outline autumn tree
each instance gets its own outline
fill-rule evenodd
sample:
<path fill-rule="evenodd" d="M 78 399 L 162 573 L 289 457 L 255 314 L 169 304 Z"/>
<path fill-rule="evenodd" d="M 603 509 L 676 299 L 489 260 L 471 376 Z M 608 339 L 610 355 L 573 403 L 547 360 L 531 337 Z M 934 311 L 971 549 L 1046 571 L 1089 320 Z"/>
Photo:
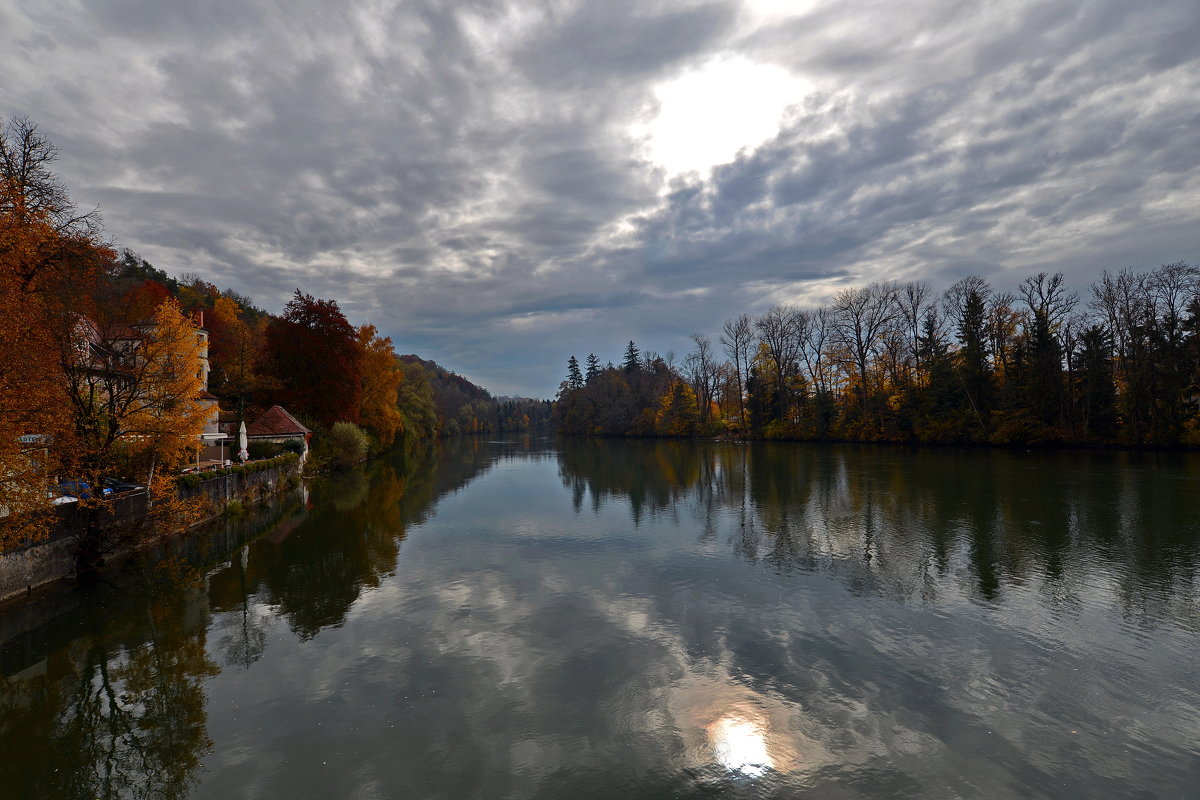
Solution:
<path fill-rule="evenodd" d="M 245 405 L 260 383 L 258 371 L 264 327 L 260 325 L 251 325 L 242 318 L 243 309 L 235 300 L 226 296 L 219 296 L 205 321 L 210 333 L 210 358 L 212 369 L 210 376 L 210 390 L 222 397 L 236 402 L 239 423 L 243 420 Z"/>
<path fill-rule="evenodd" d="M 59 410 L 67 404 L 62 382 L 55 380 L 57 361 L 52 339 L 44 323 L 45 308 L 44 297 L 25 289 L 17 273 L 0 264 L 0 342 L 0 552 L 28 539 L 40 538 L 50 529 L 49 500 L 46 489 L 48 477 L 55 472 L 50 446 L 61 433 L 63 420 Z"/>
<path fill-rule="evenodd" d="M 396 361 L 392 340 L 388 337 L 378 337 L 375 325 L 363 325 L 358 330 L 358 345 L 361 351 L 362 424 L 374 433 L 382 447 L 389 447 L 404 430 L 404 421 L 398 405 L 399 389 L 405 376 Z"/>
<path fill-rule="evenodd" d="M 199 364 L 203 346 L 194 322 L 183 314 L 174 299 L 161 304 L 150 321 L 131 324 L 115 315 L 74 316 L 59 338 L 60 361 L 69 401 L 71 429 L 63 444 L 65 472 L 89 488 L 79 500 L 87 521 L 77 560 L 81 572 L 97 567 L 106 553 L 126 543 L 123 539 L 155 526 L 178 527 L 193 518 L 198 510 L 193 505 L 177 503 L 171 481 L 174 469 L 193 455 L 211 410 L 198 398 L 202 382 Z M 106 477 L 115 475 L 143 479 L 150 489 L 150 503 L 162 502 L 139 531 L 109 529 L 103 522 L 111 507 L 100 491 Z"/>
<path fill-rule="evenodd" d="M 12 272 L 21 291 L 36 291 L 48 272 L 62 270 L 71 260 L 72 251 L 82 244 L 97 245 L 100 232 L 100 219 L 97 211 L 79 212 L 71 200 L 65 185 L 50 168 L 59 155 L 57 149 L 28 118 L 17 117 L 0 126 L 0 255 L 6 272 Z"/>
<path fill-rule="evenodd" d="M 678 380 L 672 382 L 668 390 L 660 399 L 655 418 L 655 433 L 666 436 L 692 436 L 698 432 L 701 421 L 700 413 L 697 406 L 697 398 L 692 388 L 686 381 Z"/>
<path fill-rule="evenodd" d="M 68 421 L 62 411 L 67 404 L 54 333 L 57 321 L 65 317 L 64 289 L 85 281 L 97 265 L 113 255 L 99 240 L 99 218 L 96 212 L 78 213 L 64 185 L 51 169 L 58 150 L 25 118 L 15 118 L 0 125 L 0 310 L 0 458 L 0 550 L 47 533 L 50 521 L 46 481 L 57 472 L 57 456 Z"/>
<path fill-rule="evenodd" d="M 357 422 L 361 419 L 362 401 L 362 374 L 361 353 L 356 329 L 348 322 L 335 301 L 317 299 L 298 290 L 285 307 L 282 317 L 272 319 L 266 331 L 267 367 L 280 386 L 279 401 L 294 412 L 307 415 L 326 425 L 339 421 Z"/>
<path fill-rule="evenodd" d="M 402 427 L 406 440 L 432 439 L 437 435 L 439 426 L 436 406 L 429 371 L 419 363 L 398 361 L 398 365 L 404 374 L 397 393 L 397 407 L 401 415 Z"/>
<path fill-rule="evenodd" d="M 1146 272 L 1105 273 L 1094 286 L 1087 311 L 1077 311 L 1077 294 L 1066 289 L 1062 274 L 1038 273 L 1021 282 L 1014 292 L 994 291 L 982 277 L 970 276 L 951 284 L 938 301 L 925 283 L 877 284 L 843 291 L 830 306 L 809 310 L 774 307 L 752 322 L 745 314 L 726 323 L 721 341 L 732 363 L 703 367 L 711 361 L 703 337 L 694 337 L 698 347 L 677 367 L 672 358 L 641 357 L 631 341 L 623 366 L 607 368 L 573 391 L 568 380 L 553 413 L 563 433 L 614 435 L 677 435 L 688 426 L 677 417 L 679 382 L 687 384 L 700 419 L 713 405 L 706 397 L 711 388 L 726 419 L 740 416 L 748 433 L 766 438 L 1015 443 L 1078 441 L 1165 445 L 1200 444 L 1200 267 L 1177 261 Z M 753 350 L 747 346 L 751 324 L 758 337 Z"/>

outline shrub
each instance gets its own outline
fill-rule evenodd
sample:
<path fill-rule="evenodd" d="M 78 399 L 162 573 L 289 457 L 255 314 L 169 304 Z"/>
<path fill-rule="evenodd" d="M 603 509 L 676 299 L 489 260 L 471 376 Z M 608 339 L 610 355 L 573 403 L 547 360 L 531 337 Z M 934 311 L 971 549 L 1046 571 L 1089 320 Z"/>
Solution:
<path fill-rule="evenodd" d="M 248 443 L 247 449 L 250 460 L 259 460 L 272 458 L 282 452 L 284 448 L 283 444 L 275 442 L 263 441 L 254 441 Z"/>
<path fill-rule="evenodd" d="M 369 446 L 369 438 L 363 429 L 352 423 L 346 422 L 336 422 L 321 440 L 321 454 L 334 469 L 342 469 L 361 461 L 366 457 Z"/>

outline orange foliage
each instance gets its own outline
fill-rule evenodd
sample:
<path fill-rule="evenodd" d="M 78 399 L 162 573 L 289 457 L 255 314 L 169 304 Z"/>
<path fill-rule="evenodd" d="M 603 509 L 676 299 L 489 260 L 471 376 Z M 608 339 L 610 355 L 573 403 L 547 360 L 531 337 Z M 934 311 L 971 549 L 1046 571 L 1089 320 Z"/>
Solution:
<path fill-rule="evenodd" d="M 122 303 L 130 320 L 139 321 L 151 318 L 158 307 L 171 297 L 168 291 L 159 281 L 147 280 L 141 285 L 130 290 L 123 299 Z"/>
<path fill-rule="evenodd" d="M 404 421 L 398 406 L 398 394 L 404 375 L 396 360 L 391 339 L 387 337 L 378 337 L 375 325 L 366 325 L 358 328 L 358 345 L 361 351 L 362 379 L 362 402 L 361 423 L 373 431 L 383 447 L 390 446 L 397 435 L 404 432 Z"/>
<path fill-rule="evenodd" d="M 209 355 L 213 370 L 211 389 L 224 397 L 246 399 L 258 384 L 257 370 L 263 330 L 263 326 L 251 327 L 241 317 L 242 309 L 233 299 L 220 295 L 204 319 L 210 335 Z"/>
<path fill-rule="evenodd" d="M 96 263 L 112 255 L 95 241 L 95 218 L 93 214 L 76 215 L 65 190 L 46 166 L 55 159 L 55 150 L 28 121 L 16 119 L 0 131 L 0 521 L 0 550 L 47 533 L 50 521 L 47 483 L 56 470 L 53 446 L 66 430 L 66 396 L 57 344 L 53 334 L 54 322 L 63 318 L 64 288 L 75 282 L 83 284 Z"/>

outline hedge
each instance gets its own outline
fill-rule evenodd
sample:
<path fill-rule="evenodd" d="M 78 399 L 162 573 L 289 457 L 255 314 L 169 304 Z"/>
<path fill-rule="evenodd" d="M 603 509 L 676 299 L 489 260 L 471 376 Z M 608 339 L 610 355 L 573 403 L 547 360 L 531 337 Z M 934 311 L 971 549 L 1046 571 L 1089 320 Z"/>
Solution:
<path fill-rule="evenodd" d="M 297 462 L 300 458 L 297 454 L 289 452 L 269 459 L 249 462 L 231 467 L 183 475 L 179 477 L 178 484 L 182 487 L 195 488 L 205 481 L 227 475 L 250 474 L 286 467 Z"/>

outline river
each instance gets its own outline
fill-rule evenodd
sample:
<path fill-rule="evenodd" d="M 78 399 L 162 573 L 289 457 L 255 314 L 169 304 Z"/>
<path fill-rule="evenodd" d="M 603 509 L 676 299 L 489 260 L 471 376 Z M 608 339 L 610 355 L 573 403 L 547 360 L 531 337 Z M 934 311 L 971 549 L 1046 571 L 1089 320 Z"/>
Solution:
<path fill-rule="evenodd" d="M 467 440 L 374 462 L 181 540 L 103 581 L 0 609 L 0 798 L 665 798 L 674 797 L 967 798 L 1194 797 L 1200 778 L 1200 462 L 1196 454 L 1052 452 L 657 441 L 527 439 Z"/>

